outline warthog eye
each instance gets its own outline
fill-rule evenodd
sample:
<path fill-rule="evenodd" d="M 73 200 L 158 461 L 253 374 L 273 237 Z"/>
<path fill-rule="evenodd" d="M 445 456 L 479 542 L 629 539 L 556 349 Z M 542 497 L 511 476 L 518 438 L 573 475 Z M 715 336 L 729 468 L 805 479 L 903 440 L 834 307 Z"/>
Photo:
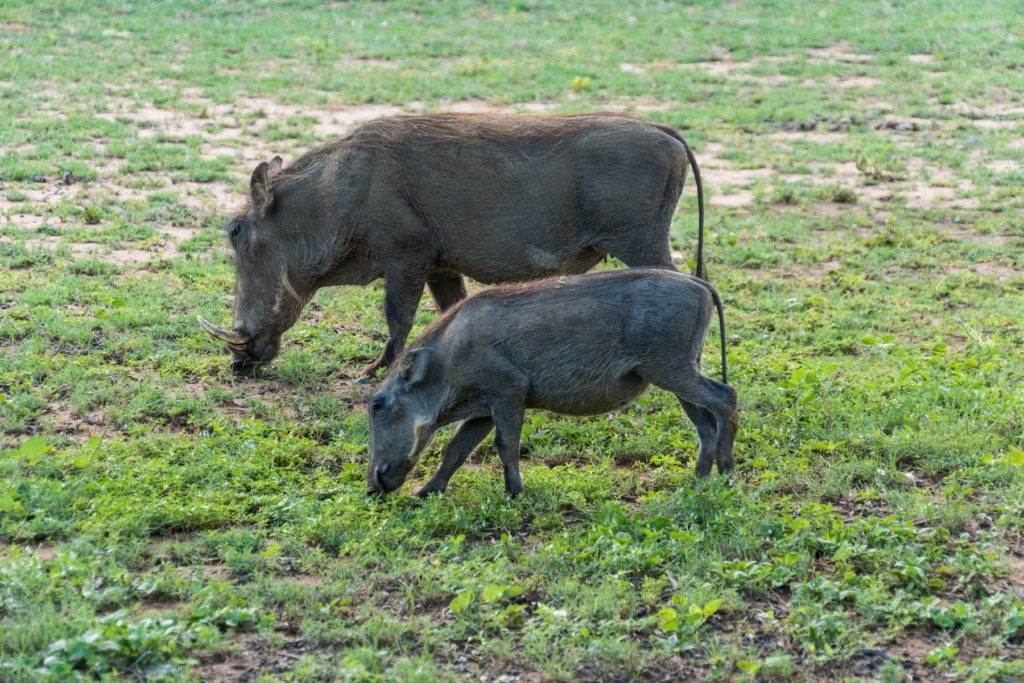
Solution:
<path fill-rule="evenodd" d="M 370 404 L 370 408 L 373 413 L 378 413 L 384 408 L 385 404 L 385 399 L 381 396 L 373 398 Z"/>
<path fill-rule="evenodd" d="M 233 240 L 238 236 L 241 231 L 241 223 L 235 222 L 230 226 L 229 233 L 229 238 Z"/>

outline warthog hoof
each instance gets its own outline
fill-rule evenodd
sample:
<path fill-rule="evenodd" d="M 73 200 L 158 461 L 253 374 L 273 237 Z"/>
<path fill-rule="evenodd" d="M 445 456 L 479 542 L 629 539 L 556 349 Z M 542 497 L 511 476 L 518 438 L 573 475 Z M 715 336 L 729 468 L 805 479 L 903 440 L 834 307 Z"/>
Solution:
<path fill-rule="evenodd" d="M 419 490 L 416 495 L 420 498 L 427 498 L 428 496 L 437 494 L 439 495 L 445 493 L 445 488 L 440 486 L 428 484 Z"/>

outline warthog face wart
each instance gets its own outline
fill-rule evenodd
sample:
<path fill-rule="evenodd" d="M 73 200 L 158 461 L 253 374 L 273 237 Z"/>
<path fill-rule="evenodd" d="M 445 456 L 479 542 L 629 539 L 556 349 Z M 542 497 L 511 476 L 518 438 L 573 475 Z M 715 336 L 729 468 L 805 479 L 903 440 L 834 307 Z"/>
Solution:
<path fill-rule="evenodd" d="M 428 349 L 415 349 L 407 354 L 401 367 L 389 377 L 371 399 L 368 406 L 371 426 L 371 456 L 367 473 L 368 489 L 373 492 L 388 493 L 400 487 L 432 439 L 436 430 L 436 420 L 421 397 L 422 390 L 429 385 L 431 353 Z"/>
<path fill-rule="evenodd" d="M 296 253 L 293 236 L 276 219 L 279 198 L 274 197 L 269 182 L 269 174 L 280 169 L 281 160 L 278 156 L 271 163 L 261 162 L 251 176 L 249 206 L 230 220 L 226 231 L 234 253 L 236 277 L 233 325 L 231 330 L 225 330 L 200 317 L 200 325 L 213 336 L 227 343 L 233 356 L 231 367 L 236 374 L 246 372 L 273 359 L 279 351 L 282 333 L 294 324 L 314 290 L 312 279 L 300 276 L 301 268 L 289 262 L 288 255 Z"/>

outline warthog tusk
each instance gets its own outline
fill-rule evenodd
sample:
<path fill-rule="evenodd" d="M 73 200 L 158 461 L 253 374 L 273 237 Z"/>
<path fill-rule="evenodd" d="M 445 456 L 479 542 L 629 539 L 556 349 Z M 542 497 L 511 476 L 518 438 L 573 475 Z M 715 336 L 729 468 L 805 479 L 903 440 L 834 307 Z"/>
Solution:
<path fill-rule="evenodd" d="M 213 336 L 233 346 L 244 346 L 248 341 L 248 337 L 232 331 L 225 330 L 213 324 L 201 316 L 197 316 L 198 324 L 207 332 Z"/>

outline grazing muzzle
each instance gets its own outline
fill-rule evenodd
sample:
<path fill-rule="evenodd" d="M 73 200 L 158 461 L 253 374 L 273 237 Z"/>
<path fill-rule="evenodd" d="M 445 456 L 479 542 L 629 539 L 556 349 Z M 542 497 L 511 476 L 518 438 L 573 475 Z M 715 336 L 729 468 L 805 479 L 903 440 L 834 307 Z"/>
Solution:
<path fill-rule="evenodd" d="M 280 347 L 280 334 L 249 334 L 243 329 L 226 330 L 210 322 L 201 316 L 197 317 L 201 327 L 213 337 L 228 344 L 232 354 L 231 369 L 234 374 L 244 374 L 250 372 L 258 366 L 270 362 L 278 354 Z"/>
<path fill-rule="evenodd" d="M 244 374 L 249 373 L 258 367 L 267 364 L 276 357 L 280 349 L 280 336 L 272 335 L 253 337 L 247 346 L 240 348 L 231 347 L 232 354 L 231 369 L 234 374 Z"/>
<path fill-rule="evenodd" d="M 370 464 L 368 471 L 368 490 L 372 493 L 389 493 L 399 488 L 404 482 L 412 467 L 412 463 L 408 460 L 394 465 L 390 463 Z"/>

